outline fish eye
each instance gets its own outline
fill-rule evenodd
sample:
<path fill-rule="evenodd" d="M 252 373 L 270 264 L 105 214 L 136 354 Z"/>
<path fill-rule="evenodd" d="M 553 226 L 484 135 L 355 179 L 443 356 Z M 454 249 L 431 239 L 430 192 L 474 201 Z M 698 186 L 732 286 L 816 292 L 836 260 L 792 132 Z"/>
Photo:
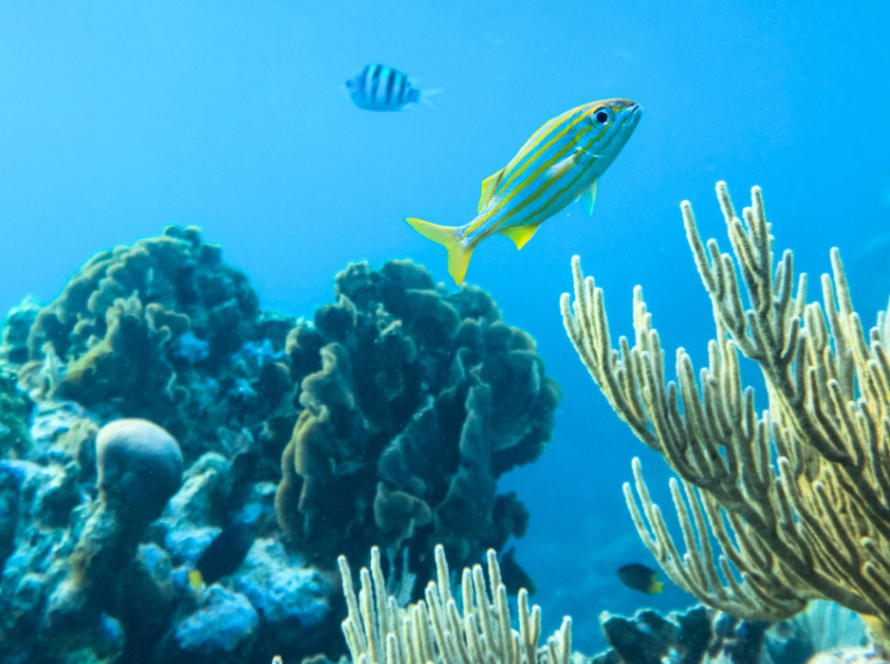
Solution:
<path fill-rule="evenodd" d="M 610 122 L 612 118 L 612 114 L 610 110 L 606 108 L 602 108 L 594 114 L 594 118 L 597 124 L 604 126 Z"/>

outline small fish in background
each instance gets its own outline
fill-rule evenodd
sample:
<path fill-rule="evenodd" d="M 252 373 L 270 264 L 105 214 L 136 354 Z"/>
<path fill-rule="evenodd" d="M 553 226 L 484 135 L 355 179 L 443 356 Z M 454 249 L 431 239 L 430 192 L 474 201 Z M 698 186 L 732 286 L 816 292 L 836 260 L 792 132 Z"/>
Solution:
<path fill-rule="evenodd" d="M 570 110 L 548 121 L 531 136 L 507 165 L 483 181 L 476 217 L 468 223 L 459 227 L 438 225 L 416 218 L 406 218 L 407 222 L 423 236 L 444 246 L 448 252 L 448 270 L 457 285 L 463 282 L 473 250 L 482 240 L 495 233 L 508 236 L 520 250 L 529 241 L 541 224 L 575 200 L 579 201 L 588 217 L 592 212 L 599 178 L 618 155 L 639 122 L 642 110 L 637 103 L 624 99 L 611 99 L 586 104 Z"/>
<path fill-rule="evenodd" d="M 654 570 L 642 564 L 636 563 L 630 563 L 618 569 L 616 573 L 623 584 L 630 588 L 644 593 L 650 595 L 663 593 L 664 583 L 657 580 L 657 572 Z"/>
<path fill-rule="evenodd" d="M 283 660 L 281 656 L 279 655 L 275 655 L 272 660 L 271 664 L 283 664 Z"/>
<path fill-rule="evenodd" d="M 380 64 L 365 65 L 362 70 L 344 83 L 352 102 L 359 108 L 374 111 L 400 111 L 407 105 L 421 103 L 432 107 L 429 97 L 440 93 L 441 89 L 429 90 L 421 90 L 413 86 L 407 75 L 400 71 Z"/>
<path fill-rule="evenodd" d="M 208 586 L 220 579 L 235 572 L 242 564 L 255 539 L 251 525 L 241 521 L 236 521 L 225 527 L 211 542 L 199 558 L 193 570 L 189 572 L 188 579 L 197 594 L 204 584 Z"/>

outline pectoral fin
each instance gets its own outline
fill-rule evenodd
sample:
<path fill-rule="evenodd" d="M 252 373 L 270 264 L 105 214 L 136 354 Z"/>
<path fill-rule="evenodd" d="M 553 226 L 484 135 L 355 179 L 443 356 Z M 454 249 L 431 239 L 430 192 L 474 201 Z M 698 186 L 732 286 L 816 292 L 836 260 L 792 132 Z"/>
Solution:
<path fill-rule="evenodd" d="M 598 157 L 577 146 L 572 153 L 549 168 L 547 174 L 552 177 L 556 177 L 561 175 L 574 166 L 578 164 L 581 159 L 585 157 L 595 161 Z"/>
<path fill-rule="evenodd" d="M 498 231 L 499 233 L 508 237 L 513 240 L 519 250 L 528 242 L 535 233 L 540 225 L 540 223 L 532 225 L 514 226 Z"/>
<path fill-rule="evenodd" d="M 484 207 L 485 207 L 492 197 L 504 174 L 504 169 L 501 169 L 494 174 L 483 180 L 481 188 L 481 195 L 478 206 L 477 212 L 481 212 Z"/>
<path fill-rule="evenodd" d="M 592 215 L 592 213 L 596 197 L 597 187 L 597 180 L 594 180 L 590 187 L 585 190 L 577 199 L 580 203 L 583 210 L 588 217 Z"/>
<path fill-rule="evenodd" d="M 576 161 L 575 153 L 574 153 L 556 163 L 547 170 L 547 175 L 550 177 L 559 177 L 575 165 Z"/>

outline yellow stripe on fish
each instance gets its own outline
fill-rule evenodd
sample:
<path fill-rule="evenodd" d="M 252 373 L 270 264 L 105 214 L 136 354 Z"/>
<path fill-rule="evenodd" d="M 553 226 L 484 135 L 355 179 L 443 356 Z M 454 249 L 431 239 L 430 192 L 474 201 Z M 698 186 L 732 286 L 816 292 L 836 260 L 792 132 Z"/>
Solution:
<path fill-rule="evenodd" d="M 462 283 L 473 251 L 478 243 L 496 232 L 511 238 L 520 250 L 542 223 L 575 200 L 580 200 L 586 213 L 592 214 L 598 179 L 619 153 L 634 130 L 641 116 L 641 108 L 636 102 L 623 99 L 611 99 L 582 105 L 549 120 L 530 137 L 505 167 L 483 181 L 477 216 L 467 224 L 457 227 L 435 225 L 420 219 L 406 218 L 407 222 L 425 237 L 445 246 L 448 251 L 448 271 L 457 284 Z"/>

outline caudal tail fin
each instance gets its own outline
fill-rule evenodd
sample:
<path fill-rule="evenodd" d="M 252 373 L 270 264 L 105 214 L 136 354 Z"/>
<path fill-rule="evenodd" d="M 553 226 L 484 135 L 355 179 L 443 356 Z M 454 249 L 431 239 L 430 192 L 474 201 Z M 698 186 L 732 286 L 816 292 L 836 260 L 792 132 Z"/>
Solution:
<path fill-rule="evenodd" d="M 464 279 L 473 250 L 473 248 L 465 246 L 458 237 L 458 228 L 438 225 L 416 218 L 407 218 L 406 221 L 417 231 L 425 237 L 444 246 L 448 252 L 448 266 L 449 272 L 456 284 L 460 285 Z"/>
<path fill-rule="evenodd" d="M 435 110 L 437 108 L 431 98 L 442 93 L 444 89 L 438 88 L 440 89 L 428 89 L 416 90 L 417 94 L 414 101 Z"/>

